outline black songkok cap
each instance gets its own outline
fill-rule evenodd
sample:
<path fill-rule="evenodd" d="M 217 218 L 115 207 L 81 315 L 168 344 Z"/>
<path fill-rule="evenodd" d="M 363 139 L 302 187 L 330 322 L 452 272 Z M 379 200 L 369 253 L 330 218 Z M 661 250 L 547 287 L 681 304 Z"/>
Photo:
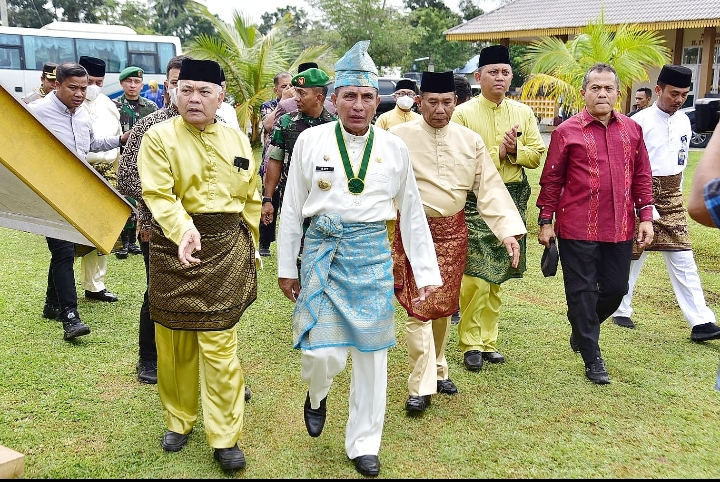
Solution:
<path fill-rule="evenodd" d="M 318 64 L 314 62 L 307 62 L 305 63 L 301 63 L 298 67 L 298 73 L 300 73 L 311 68 L 319 68 Z"/>
<path fill-rule="evenodd" d="M 439 73 L 433 72 L 422 72 L 421 89 L 422 92 L 437 93 L 455 93 L 455 86 L 454 75 L 452 71 L 448 71 Z"/>
<path fill-rule="evenodd" d="M 89 76 L 96 77 L 105 77 L 106 63 L 102 59 L 86 56 L 81 56 L 79 60 L 79 64 L 85 68 Z"/>
<path fill-rule="evenodd" d="M 221 69 L 217 62 L 210 60 L 196 60 L 187 58 L 182 60 L 178 81 L 183 80 L 199 81 L 208 82 L 220 85 L 222 80 Z"/>
<path fill-rule="evenodd" d="M 676 65 L 664 65 L 662 68 L 657 80 L 658 84 L 663 83 L 680 88 L 685 88 L 690 87 L 692 76 L 692 71 L 687 67 Z"/>
<path fill-rule="evenodd" d="M 418 93 L 418 89 L 417 85 L 415 81 L 411 79 L 402 79 L 398 81 L 395 87 L 395 91 L 406 89 L 404 90 L 411 90 L 417 94 Z"/>
<path fill-rule="evenodd" d="M 481 50 L 478 63 L 478 68 L 491 64 L 511 64 L 509 56 L 509 51 L 507 47 L 503 45 L 492 45 Z"/>

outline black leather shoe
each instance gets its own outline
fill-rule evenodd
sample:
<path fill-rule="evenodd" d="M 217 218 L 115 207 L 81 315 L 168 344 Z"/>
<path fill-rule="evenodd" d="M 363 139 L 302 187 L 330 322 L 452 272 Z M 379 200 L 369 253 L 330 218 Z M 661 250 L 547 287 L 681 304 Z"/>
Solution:
<path fill-rule="evenodd" d="M 635 329 L 635 325 L 632 320 L 628 317 L 620 316 L 614 316 L 613 315 L 612 320 L 616 325 L 627 328 L 631 329 Z"/>
<path fill-rule="evenodd" d="M 68 341 L 90 333 L 90 328 L 82 322 L 76 310 L 70 310 L 59 316 L 57 320 L 62 321 L 64 333 L 63 340 Z"/>
<path fill-rule="evenodd" d="M 246 465 L 245 457 L 243 451 L 236 445 L 230 448 L 218 449 L 214 450 L 214 459 L 219 462 L 223 470 L 227 471 L 244 469 Z"/>
<path fill-rule="evenodd" d="M 128 243 L 127 249 L 129 253 L 135 255 L 142 254 L 142 250 L 141 249 L 136 243 L 133 242 L 129 242 L 131 243 Z"/>
<path fill-rule="evenodd" d="M 711 340 L 720 338 L 720 327 L 711 322 L 706 323 L 694 326 L 691 331 L 691 340 L 695 342 L 702 341 Z"/>
<path fill-rule="evenodd" d="M 129 254 L 127 247 L 123 247 L 122 249 L 118 250 L 115 252 L 116 258 L 121 259 L 127 259 Z"/>
<path fill-rule="evenodd" d="M 260 246 L 259 251 L 260 256 L 265 257 L 267 257 L 271 255 L 271 253 L 269 247 L 266 247 Z"/>
<path fill-rule="evenodd" d="M 586 365 L 586 377 L 594 383 L 599 384 L 609 384 L 610 382 L 609 376 L 605 366 L 604 361 L 601 357 L 597 357 L 592 363 Z"/>
<path fill-rule="evenodd" d="M 482 368 L 483 362 L 482 352 L 478 350 L 470 350 L 465 352 L 463 356 L 463 361 L 465 366 L 467 370 L 472 371 L 478 371 Z"/>
<path fill-rule="evenodd" d="M 157 361 L 139 360 L 136 365 L 137 375 L 138 381 L 143 383 L 150 384 L 157 384 Z"/>
<path fill-rule="evenodd" d="M 458 390 L 456 386 L 450 378 L 443 380 L 437 380 L 437 392 L 446 394 L 450 395 L 454 395 L 458 393 Z"/>
<path fill-rule="evenodd" d="M 431 405 L 431 395 L 419 396 L 414 396 L 412 395 L 408 397 L 405 406 L 405 408 L 409 415 L 421 414 L 423 412 Z"/>
<path fill-rule="evenodd" d="M 114 302 L 118 301 L 118 297 L 114 293 L 110 292 L 106 289 L 97 292 L 93 292 L 85 289 L 85 297 L 87 298 L 105 302 Z"/>
<path fill-rule="evenodd" d="M 460 313 L 458 309 L 458 311 L 451 315 L 451 324 L 454 325 L 458 324 L 461 318 L 461 314 Z"/>
<path fill-rule="evenodd" d="M 42 317 L 48 319 L 56 320 L 60 313 L 60 308 L 47 303 L 45 303 L 42 314 Z"/>
<path fill-rule="evenodd" d="M 321 400 L 319 409 L 315 409 L 311 408 L 311 404 L 309 396 L 309 392 L 307 392 L 303 411 L 305 424 L 308 434 L 312 437 L 317 437 L 322 433 L 326 419 L 327 412 L 326 405 L 327 396 Z"/>
<path fill-rule="evenodd" d="M 244 398 L 245 402 L 246 402 L 250 400 L 252 396 L 252 393 L 248 386 L 246 384 Z"/>
<path fill-rule="evenodd" d="M 164 450 L 170 452 L 177 452 L 183 449 L 188 441 L 188 435 L 182 434 L 168 430 L 164 434 L 161 445 Z"/>
<path fill-rule="evenodd" d="M 352 460 L 357 471 L 361 474 L 365 476 L 374 477 L 379 475 L 380 467 L 380 463 L 379 458 L 375 455 L 363 455 L 357 457 Z"/>
<path fill-rule="evenodd" d="M 491 363 L 504 363 L 505 359 L 503 355 L 498 352 L 482 352 L 482 358 L 487 361 Z"/>

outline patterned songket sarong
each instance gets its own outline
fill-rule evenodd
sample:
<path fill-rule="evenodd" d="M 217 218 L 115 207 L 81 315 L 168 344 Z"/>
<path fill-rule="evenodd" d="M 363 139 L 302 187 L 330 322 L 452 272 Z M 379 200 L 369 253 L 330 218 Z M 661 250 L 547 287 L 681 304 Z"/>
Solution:
<path fill-rule="evenodd" d="M 683 198 L 681 189 L 682 173 L 669 176 L 653 176 L 653 197 L 656 208 L 661 217 L 653 222 L 654 237 L 652 243 L 643 249 L 647 251 L 684 251 L 692 249 L 685 209 L 683 205 Z M 637 242 L 634 242 L 632 259 L 638 259 L 643 252 L 639 250 Z M 635 239 L 637 238 L 640 219 L 636 218 Z"/>
<path fill-rule="evenodd" d="M 432 237 L 443 282 L 443 285 L 434 292 L 422 303 L 417 307 L 412 305 L 412 299 L 418 297 L 418 288 L 412 273 L 412 269 L 403 247 L 400 231 L 396 230 L 393 246 L 393 256 L 396 300 L 407 310 L 408 315 L 424 321 L 450 316 L 457 311 L 461 284 L 468 244 L 468 229 L 465 220 L 465 214 L 463 210 L 454 215 L 446 217 L 426 217 Z"/>
<path fill-rule="evenodd" d="M 526 270 L 526 244 L 527 236 L 523 236 L 518 242 L 520 246 L 520 260 L 517 268 L 512 268 L 507 250 L 503 244 L 490 229 L 477 211 L 477 201 L 474 193 L 469 191 L 465 206 L 466 220 L 468 227 L 468 250 L 467 259 L 464 271 L 467 275 L 483 279 L 491 283 L 500 284 L 511 278 L 521 278 Z M 523 172 L 523 178 L 521 182 L 505 184 L 524 222 L 526 222 L 526 211 L 531 189 L 527 178 Z"/>
<path fill-rule="evenodd" d="M 301 268 L 301 290 L 293 313 L 293 348 L 312 349 L 335 346 L 353 346 L 363 353 L 385 349 L 396 345 L 393 298 L 392 261 L 385 222 L 367 223 L 344 223 L 338 214 L 323 214 L 313 218 L 305 234 L 304 248 Z"/>
<path fill-rule="evenodd" d="M 191 214 L 196 228 L 201 234 L 202 249 L 196 255 L 202 262 L 185 268 L 178 259 L 178 246 L 165 237 L 159 225 L 154 220 L 150 244 L 149 303 L 151 319 L 170 329 L 213 331 L 231 328 L 238 322 L 241 315 L 257 298 L 256 272 L 252 239 L 248 228 L 239 213 Z"/>

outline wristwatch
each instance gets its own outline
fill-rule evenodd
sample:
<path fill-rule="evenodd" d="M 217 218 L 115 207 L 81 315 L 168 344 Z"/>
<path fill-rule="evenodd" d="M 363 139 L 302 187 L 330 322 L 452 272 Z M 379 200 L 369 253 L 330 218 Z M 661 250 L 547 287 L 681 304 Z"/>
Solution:
<path fill-rule="evenodd" d="M 263 197 L 262 200 L 263 205 L 264 203 L 268 202 L 272 203 L 272 197 Z"/>
<path fill-rule="evenodd" d="M 552 219 L 545 218 L 539 217 L 538 220 L 538 225 L 552 224 Z"/>

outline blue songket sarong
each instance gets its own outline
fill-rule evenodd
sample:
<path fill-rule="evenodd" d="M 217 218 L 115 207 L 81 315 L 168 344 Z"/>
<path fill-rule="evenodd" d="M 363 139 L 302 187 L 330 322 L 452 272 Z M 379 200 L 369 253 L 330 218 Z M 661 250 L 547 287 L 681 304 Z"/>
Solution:
<path fill-rule="evenodd" d="M 362 352 L 378 351 L 396 345 L 393 297 L 394 285 L 391 254 L 385 222 L 361 223 L 344 223 L 338 214 L 324 214 L 314 217 L 305 234 L 301 268 L 301 289 L 293 314 L 293 348 L 312 349 L 336 346 L 353 346 Z"/>

